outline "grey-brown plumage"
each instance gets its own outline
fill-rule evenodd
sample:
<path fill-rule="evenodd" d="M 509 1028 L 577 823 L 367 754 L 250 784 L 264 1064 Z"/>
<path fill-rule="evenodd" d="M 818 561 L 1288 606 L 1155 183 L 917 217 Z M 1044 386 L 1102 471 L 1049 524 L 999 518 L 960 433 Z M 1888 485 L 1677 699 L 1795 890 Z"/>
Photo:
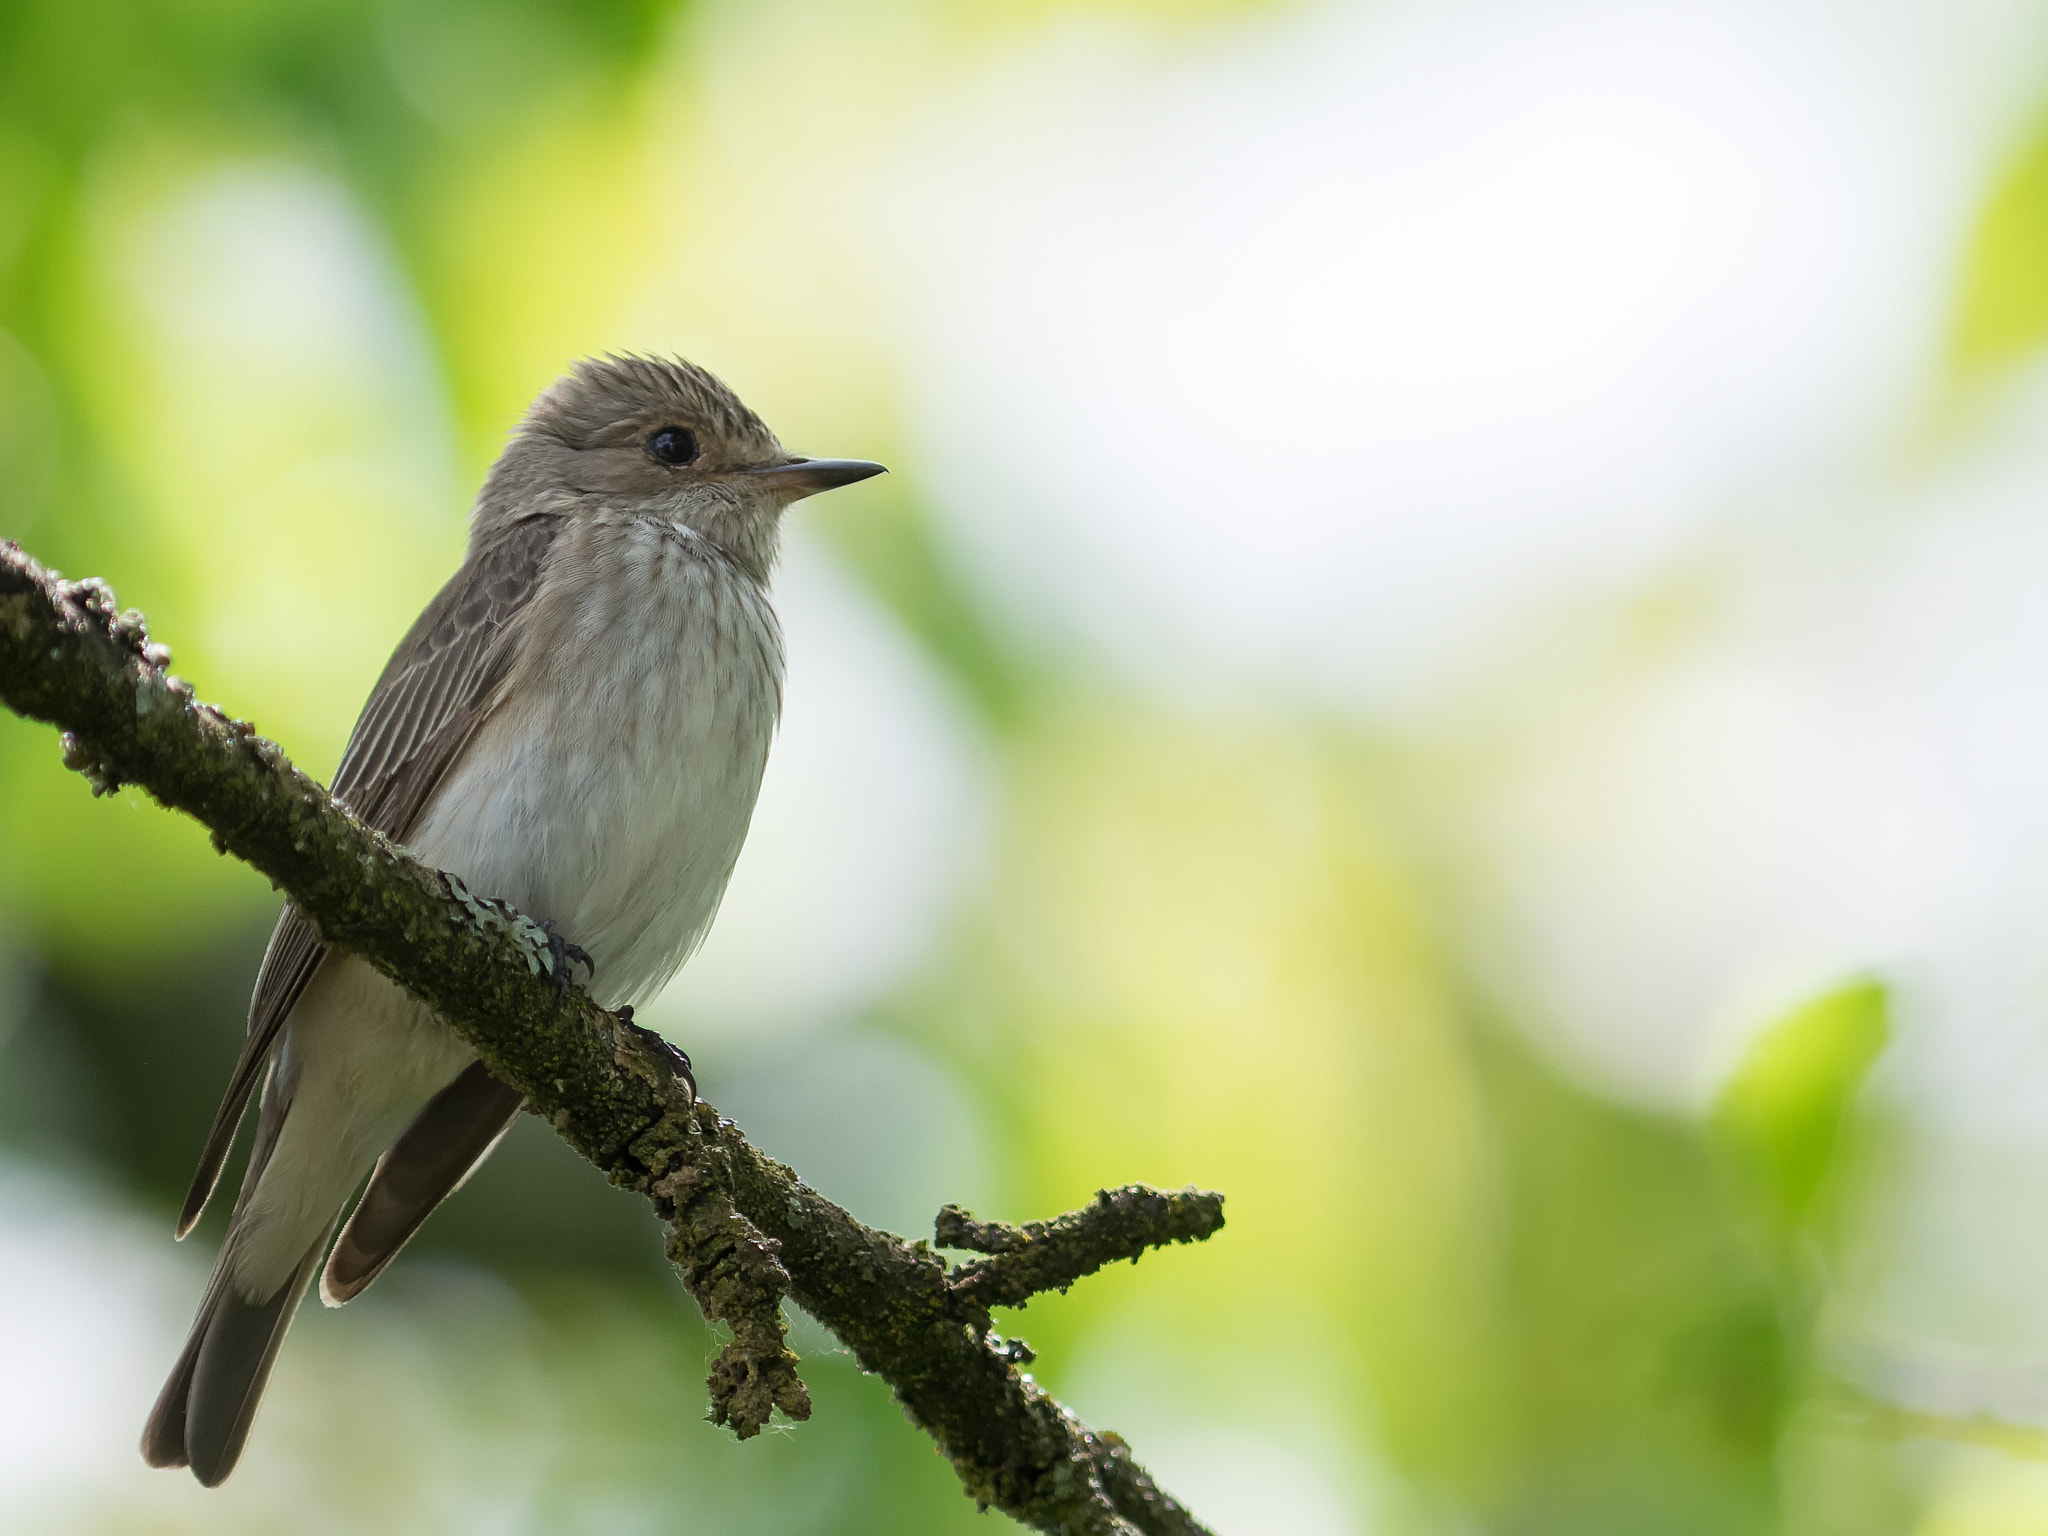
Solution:
<path fill-rule="evenodd" d="M 503 683 L 511 658 L 510 625 L 530 601 L 561 520 L 544 514 L 513 523 L 477 550 L 424 611 L 390 659 L 359 719 L 330 788 L 334 796 L 372 827 L 403 843 L 409 837 L 426 802 L 483 719 L 494 691 Z M 180 1239 L 188 1233 L 211 1197 L 252 1091 L 266 1066 L 276 1035 L 326 953 L 310 923 L 288 904 L 281 915 L 256 979 L 247 1038 L 208 1136 L 176 1230 Z"/>
<path fill-rule="evenodd" d="M 480 1062 L 472 1064 L 432 1100 L 379 1162 L 330 1255 L 322 1280 L 322 1295 L 337 1304 L 350 1300 L 375 1279 L 442 1200 L 454 1190 L 509 1129 L 521 1106 L 521 1096 L 492 1077 Z"/>
<path fill-rule="evenodd" d="M 146 1462 L 159 1468 L 189 1465 L 203 1486 L 218 1486 L 238 1459 L 288 1324 L 310 1285 L 333 1227 L 332 1221 L 302 1255 L 284 1284 L 263 1298 L 245 1298 L 232 1283 L 224 1253 L 208 1283 L 193 1328 L 146 1425 L 141 1445 Z M 286 1107 L 274 1079 L 266 1084 L 248 1169 L 235 1215 L 240 1217 L 275 1149 Z"/>
<path fill-rule="evenodd" d="M 876 464 L 798 459 L 716 378 L 690 364 L 627 356 L 583 363 L 538 400 L 484 483 L 464 563 L 399 645 L 358 720 L 332 787 L 338 800 L 424 858 L 560 929 L 597 958 L 592 993 L 608 1007 L 642 1000 L 663 985 L 708 927 L 744 836 L 781 697 L 781 636 L 766 598 L 783 509 L 797 498 L 879 472 Z M 433 1016 L 360 961 L 326 951 L 309 925 L 288 905 L 258 974 L 247 1036 L 177 1226 L 185 1236 L 209 1200 L 251 1095 L 263 1084 L 256 1141 L 227 1237 L 189 1339 L 145 1429 L 142 1451 L 152 1466 L 187 1465 L 210 1486 L 232 1471 L 280 1344 L 356 1185 L 371 1178 L 321 1276 L 322 1297 L 336 1306 L 365 1288 L 510 1126 L 519 1104 Z"/>

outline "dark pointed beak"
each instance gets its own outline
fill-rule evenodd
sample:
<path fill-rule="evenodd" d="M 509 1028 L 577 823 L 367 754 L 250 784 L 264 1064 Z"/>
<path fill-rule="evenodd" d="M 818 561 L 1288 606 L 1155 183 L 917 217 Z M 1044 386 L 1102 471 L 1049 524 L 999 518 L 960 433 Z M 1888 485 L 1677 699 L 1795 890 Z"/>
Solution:
<path fill-rule="evenodd" d="M 886 467 L 876 462 L 841 459 L 810 459 L 798 458 L 787 462 L 743 471 L 744 475 L 754 483 L 796 499 L 854 483 L 886 472 Z"/>

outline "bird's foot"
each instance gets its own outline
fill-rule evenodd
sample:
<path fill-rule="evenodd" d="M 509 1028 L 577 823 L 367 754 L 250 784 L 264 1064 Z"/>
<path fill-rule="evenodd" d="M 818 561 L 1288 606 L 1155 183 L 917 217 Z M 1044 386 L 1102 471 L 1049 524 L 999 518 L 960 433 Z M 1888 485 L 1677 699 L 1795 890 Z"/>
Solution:
<path fill-rule="evenodd" d="M 691 1059 L 686 1052 L 658 1032 L 634 1022 L 634 1009 L 630 1004 L 614 1010 L 614 1016 L 646 1044 L 666 1057 L 674 1071 L 685 1084 L 693 1104 L 698 1097 Z"/>
<path fill-rule="evenodd" d="M 552 961 L 551 972 L 555 980 L 558 998 L 566 995 L 570 982 L 569 961 L 581 963 L 586 969 L 586 984 L 594 979 L 595 965 L 590 955 L 579 946 L 569 942 L 560 934 L 553 918 L 540 925 L 545 936 Z"/>

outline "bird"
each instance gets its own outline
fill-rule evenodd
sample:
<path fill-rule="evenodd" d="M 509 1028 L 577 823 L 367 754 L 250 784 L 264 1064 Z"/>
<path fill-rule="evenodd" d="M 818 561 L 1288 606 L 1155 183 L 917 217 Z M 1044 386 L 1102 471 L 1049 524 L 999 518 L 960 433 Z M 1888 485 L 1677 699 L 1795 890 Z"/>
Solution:
<path fill-rule="evenodd" d="M 798 499 L 885 472 L 877 462 L 798 457 L 717 376 L 685 360 L 610 353 L 576 363 L 528 409 L 479 489 L 462 563 L 397 646 L 354 726 L 331 787 L 336 801 L 434 866 L 544 924 L 557 945 L 558 977 L 582 958 L 592 1001 L 616 1011 L 646 1002 L 675 974 L 709 929 L 744 841 L 781 709 L 785 647 L 769 593 L 785 510 Z M 252 1097 L 259 1099 L 251 1157 L 196 1319 L 142 1434 L 144 1460 L 217 1487 L 235 1467 L 288 1326 L 316 1277 L 322 1301 L 337 1307 L 361 1292 L 508 1131 L 523 1104 L 433 1012 L 359 958 L 325 948 L 309 921 L 287 902 L 257 972 L 246 1037 L 176 1227 L 183 1239 L 208 1203 Z"/>

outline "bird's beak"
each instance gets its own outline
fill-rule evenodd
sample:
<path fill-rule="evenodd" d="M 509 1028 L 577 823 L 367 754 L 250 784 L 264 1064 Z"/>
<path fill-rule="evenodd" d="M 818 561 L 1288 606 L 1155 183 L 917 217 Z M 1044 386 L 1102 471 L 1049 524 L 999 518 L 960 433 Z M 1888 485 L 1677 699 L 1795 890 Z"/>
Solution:
<path fill-rule="evenodd" d="M 784 463 L 750 469 L 742 472 L 749 481 L 793 500 L 854 483 L 886 472 L 885 466 L 874 462 L 857 460 L 796 458 Z"/>

